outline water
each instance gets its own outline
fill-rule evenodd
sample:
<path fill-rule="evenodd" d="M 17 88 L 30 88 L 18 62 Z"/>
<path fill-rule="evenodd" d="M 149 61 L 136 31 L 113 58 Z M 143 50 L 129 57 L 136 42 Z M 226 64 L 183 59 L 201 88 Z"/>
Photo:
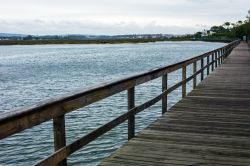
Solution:
<path fill-rule="evenodd" d="M 93 85 L 130 75 L 134 73 L 148 70 L 163 65 L 172 64 L 225 45 L 222 43 L 188 42 L 156 42 L 158 43 L 135 44 L 75 45 L 45 45 L 23 46 L 0 46 L 0 113 L 6 112 L 20 107 L 29 105 L 45 99 L 48 99 L 78 89 L 80 90 Z M 52 122 L 50 121 L 9 137 L 0 141 L 0 165 L 16 166 L 17 165 L 29 165 L 33 164 L 49 155 L 53 152 L 53 133 Z M 66 115 L 66 130 L 67 144 L 80 137 L 113 119 L 127 110 L 126 92 L 123 92 L 73 112 Z M 103 159 L 112 153 L 116 149 L 126 142 L 127 138 L 127 123 L 122 124 L 75 153 L 68 158 L 69 165 L 96 165 Z M 161 92 L 161 79 L 155 80 L 136 87 L 136 105 L 144 102 L 155 96 Z M 158 102 L 157 104 L 135 116 L 136 118 L 136 134 L 161 115 L 161 106 Z M 180 89 L 176 89 L 169 97 L 168 103 L 169 107 L 176 103 L 180 98 Z M 181 77 L 180 71 L 169 74 L 169 83 L 172 85 L 180 81 Z M 192 73 L 191 66 L 187 70 L 188 75 Z M 191 84 L 189 84 L 188 91 L 191 91 Z"/>

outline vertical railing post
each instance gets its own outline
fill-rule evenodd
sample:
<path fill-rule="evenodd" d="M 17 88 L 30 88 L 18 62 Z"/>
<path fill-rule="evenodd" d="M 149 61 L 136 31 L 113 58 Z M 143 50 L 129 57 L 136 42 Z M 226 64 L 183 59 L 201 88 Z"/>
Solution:
<path fill-rule="evenodd" d="M 56 151 L 65 146 L 66 146 L 66 142 L 65 125 L 65 117 L 64 115 L 60 115 L 62 116 L 55 117 L 53 120 L 54 137 L 54 150 Z M 57 166 L 67 166 L 67 159 L 62 160 L 59 164 L 58 162 Z"/>
<path fill-rule="evenodd" d="M 234 47 L 235 46 L 231 45 L 229 51 L 229 55 L 231 53 Z"/>
<path fill-rule="evenodd" d="M 218 58 L 217 54 L 218 56 L 218 51 L 216 51 L 215 54 L 215 68 L 219 67 L 218 66 L 218 59 L 216 58 Z"/>
<path fill-rule="evenodd" d="M 221 65 L 221 61 L 222 49 L 220 49 L 218 57 L 218 64 Z"/>
<path fill-rule="evenodd" d="M 209 54 L 207 57 L 207 75 L 209 75 L 210 66 L 209 62 L 210 64 L 209 60 L 210 56 Z"/>
<path fill-rule="evenodd" d="M 197 70 L 197 64 L 196 60 L 193 64 L 193 74 L 196 74 Z M 193 79 L 193 89 L 197 88 L 196 87 L 197 80 L 197 76 L 195 75 Z"/>
<path fill-rule="evenodd" d="M 226 56 L 227 58 L 228 51 L 228 47 L 225 48 L 225 53 L 223 61 L 224 59 L 225 61 Z"/>
<path fill-rule="evenodd" d="M 135 115 L 133 114 L 132 113 L 128 119 L 128 140 L 129 140 L 134 137 L 135 133 Z M 128 110 L 129 110 L 135 107 L 135 88 L 133 87 L 129 89 L 128 90 Z"/>
<path fill-rule="evenodd" d="M 224 53 L 224 49 L 223 47 L 221 56 L 221 60 L 220 64 L 222 64 L 223 60 Z"/>
<path fill-rule="evenodd" d="M 201 70 L 202 68 L 201 73 L 201 81 L 203 81 L 204 77 L 204 68 L 203 70 L 204 66 L 204 58 L 202 56 L 201 63 Z"/>
<path fill-rule="evenodd" d="M 224 48 L 223 52 L 222 63 L 224 61 L 226 54 L 226 48 Z"/>
<path fill-rule="evenodd" d="M 162 97 L 162 114 L 164 114 L 167 110 L 167 93 L 166 95 Z M 168 75 L 166 74 L 162 76 L 162 91 L 163 91 L 167 90 L 167 87 Z"/>
<path fill-rule="evenodd" d="M 182 79 L 184 82 L 182 84 L 182 98 L 186 97 L 186 81 L 183 80 L 186 80 L 186 65 L 182 67 Z"/>
<path fill-rule="evenodd" d="M 221 64 L 224 60 L 226 55 L 226 48 L 224 48 L 223 51 L 222 59 L 221 60 Z"/>
<path fill-rule="evenodd" d="M 219 61 L 220 55 L 220 50 L 218 50 L 217 55 L 217 61 L 218 67 L 220 65 Z"/>
<path fill-rule="evenodd" d="M 228 46 L 225 51 L 226 52 L 224 60 L 225 59 L 225 57 L 226 59 L 229 54 L 229 50 L 228 52 L 229 48 Z"/>
<path fill-rule="evenodd" d="M 212 71 L 214 71 L 214 62 L 215 64 L 214 60 L 214 56 L 215 54 L 213 52 L 212 57 Z"/>

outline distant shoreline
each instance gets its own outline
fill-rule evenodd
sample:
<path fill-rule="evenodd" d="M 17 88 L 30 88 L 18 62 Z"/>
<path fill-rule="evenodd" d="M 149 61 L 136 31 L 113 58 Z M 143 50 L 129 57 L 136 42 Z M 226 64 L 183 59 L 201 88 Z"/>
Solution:
<path fill-rule="evenodd" d="M 0 40 L 0 45 L 38 45 L 57 44 L 118 44 L 137 43 L 145 43 L 163 41 L 177 41 L 175 40 L 157 39 L 126 39 L 109 39 L 107 40 Z M 183 40 L 178 40 L 181 41 Z"/>
<path fill-rule="evenodd" d="M 227 43 L 231 41 L 232 40 L 196 40 L 184 38 L 171 38 L 169 39 L 117 39 L 99 40 L 0 40 L 0 45 L 40 45 L 59 44 L 130 44 L 147 43 L 152 42 L 171 41 L 196 41 L 215 42 L 225 42 Z"/>

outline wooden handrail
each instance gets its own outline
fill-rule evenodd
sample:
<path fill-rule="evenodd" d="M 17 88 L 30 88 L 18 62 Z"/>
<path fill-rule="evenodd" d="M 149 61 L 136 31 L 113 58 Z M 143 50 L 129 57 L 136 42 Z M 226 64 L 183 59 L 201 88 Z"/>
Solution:
<path fill-rule="evenodd" d="M 52 155 L 36 164 L 37 165 L 53 165 L 57 164 L 62 165 L 67 165 L 67 157 L 74 152 L 82 147 L 128 119 L 128 139 L 133 138 L 135 133 L 135 115 L 147 108 L 162 100 L 162 113 L 165 113 L 167 109 L 167 95 L 177 88 L 182 86 L 182 97 L 186 96 L 186 83 L 193 80 L 193 88 L 196 88 L 197 77 L 200 73 L 201 77 L 201 82 L 204 78 L 204 70 L 207 70 L 207 76 L 210 72 L 210 68 L 212 71 L 221 64 L 224 59 L 229 55 L 233 48 L 237 46 L 240 42 L 239 40 L 236 41 L 232 42 L 225 46 L 203 54 L 175 64 L 156 68 L 151 70 L 108 83 L 104 83 L 100 85 L 76 92 L 69 93 L 61 97 L 56 98 L 44 101 L 34 105 L 5 113 L 0 114 L 0 139 L 2 139 L 26 129 L 44 122 L 53 119 L 54 135 L 54 145 L 55 151 Z M 128 111 L 111 121 L 68 145 L 66 145 L 65 130 L 65 114 L 72 111 L 83 107 L 100 100 L 126 90 L 128 90 Z M 162 93 L 150 100 L 138 106 L 135 106 L 135 100 L 134 95 L 136 86 L 149 81 L 161 77 L 162 77 Z M 171 87 L 168 87 L 167 82 L 168 74 L 179 69 L 182 69 L 182 80 Z M 189 64 L 193 64 L 193 75 L 187 78 L 186 77 L 186 69 Z M 197 62 L 200 61 L 201 67 L 197 72 Z M 207 63 L 204 67 L 204 58 L 207 58 Z M 210 63 L 210 56 L 212 56 L 212 60 Z"/>

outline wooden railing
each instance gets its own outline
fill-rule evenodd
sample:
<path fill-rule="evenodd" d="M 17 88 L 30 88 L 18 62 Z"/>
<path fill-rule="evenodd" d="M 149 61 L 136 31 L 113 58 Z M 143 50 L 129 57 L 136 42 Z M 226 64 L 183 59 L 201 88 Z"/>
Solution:
<path fill-rule="evenodd" d="M 0 115 L 0 139 L 2 139 L 26 129 L 44 122 L 53 119 L 54 137 L 54 146 L 55 152 L 45 159 L 37 163 L 36 165 L 67 165 L 67 157 L 87 144 L 127 120 L 128 120 L 128 139 L 134 138 L 135 133 L 135 115 L 147 108 L 162 100 L 162 115 L 167 111 L 167 95 L 182 85 L 182 97 L 186 96 L 186 83 L 193 80 L 193 88 L 195 88 L 197 83 L 197 77 L 200 73 L 201 82 L 204 78 L 204 71 L 207 70 L 207 75 L 222 63 L 225 58 L 229 55 L 233 48 L 237 46 L 241 41 L 237 40 L 223 47 L 203 54 L 187 60 L 171 65 L 162 67 L 116 81 L 104 84 L 79 92 L 66 95 L 60 98 L 52 99 L 27 107 L 17 110 L 4 113 Z M 123 91 L 127 89 L 128 95 L 128 111 L 93 131 L 71 143 L 66 146 L 65 127 L 65 114 L 74 110 L 81 108 L 90 104 Z M 137 106 L 135 106 L 135 86 L 160 77 L 162 77 L 162 93 L 147 102 Z M 179 69 L 182 69 L 182 80 L 176 84 L 168 88 L 168 74 Z M 193 73 L 190 77 L 186 78 L 186 70 L 187 66 L 193 64 Z M 197 71 L 197 62 L 200 61 L 200 70 Z M 204 58 L 207 62 L 204 67 Z"/>

